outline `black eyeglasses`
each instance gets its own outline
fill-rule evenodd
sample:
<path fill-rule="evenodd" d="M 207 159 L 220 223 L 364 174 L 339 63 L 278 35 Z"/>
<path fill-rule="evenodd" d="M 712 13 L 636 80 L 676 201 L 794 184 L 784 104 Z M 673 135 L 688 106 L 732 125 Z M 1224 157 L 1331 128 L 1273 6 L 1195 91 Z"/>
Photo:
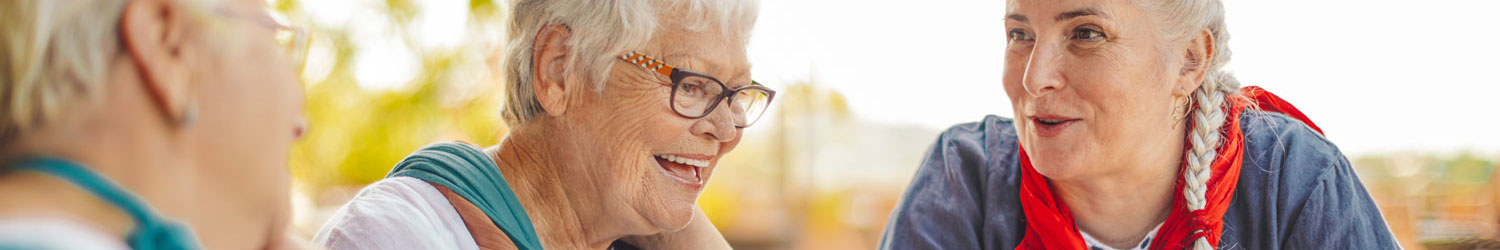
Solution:
<path fill-rule="evenodd" d="M 704 117 L 712 113 L 721 101 L 728 100 L 728 106 L 733 115 L 736 127 L 745 128 L 755 123 L 762 116 L 775 94 L 774 91 L 754 81 L 749 85 L 731 89 L 716 78 L 700 73 L 673 67 L 653 58 L 637 52 L 632 52 L 623 55 L 619 58 L 631 63 L 667 76 L 672 80 L 671 86 L 672 90 L 670 100 L 672 109 L 678 114 L 687 118 L 696 119 Z"/>

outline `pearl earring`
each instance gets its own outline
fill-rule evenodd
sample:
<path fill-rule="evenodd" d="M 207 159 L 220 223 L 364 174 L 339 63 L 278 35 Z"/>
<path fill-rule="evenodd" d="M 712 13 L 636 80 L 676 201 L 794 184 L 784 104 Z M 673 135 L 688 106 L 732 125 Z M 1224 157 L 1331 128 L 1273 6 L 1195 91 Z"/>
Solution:
<path fill-rule="evenodd" d="M 198 114 L 198 109 L 196 104 L 188 104 L 184 109 L 183 114 L 179 117 L 178 122 L 178 127 L 184 128 L 191 127 L 196 121 Z"/>

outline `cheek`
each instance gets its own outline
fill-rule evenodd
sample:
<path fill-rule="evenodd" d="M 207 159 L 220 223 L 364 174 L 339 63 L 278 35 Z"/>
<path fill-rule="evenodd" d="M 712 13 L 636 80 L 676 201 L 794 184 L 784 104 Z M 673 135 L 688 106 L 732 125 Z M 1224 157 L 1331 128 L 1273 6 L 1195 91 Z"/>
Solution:
<path fill-rule="evenodd" d="M 274 164 L 276 170 L 284 172 L 287 151 L 295 138 L 294 132 L 300 121 L 303 99 L 300 86 L 293 68 L 275 46 L 268 43 L 239 42 L 230 44 L 239 45 L 241 49 L 226 49 L 215 57 L 201 80 L 196 83 L 202 94 L 197 98 L 206 112 L 211 108 L 213 113 L 202 113 L 202 118 L 217 117 L 215 124 L 203 124 L 205 132 L 224 141 L 233 141 L 225 144 L 241 145 L 241 149 L 231 153 L 248 158 L 258 158 L 247 162 Z"/>
<path fill-rule="evenodd" d="M 612 131 L 611 136 L 619 136 L 623 139 L 639 142 L 639 138 L 646 137 L 661 124 L 663 113 L 673 112 L 666 107 L 665 98 L 652 89 L 646 88 L 609 88 L 602 99 L 591 105 L 603 107 L 596 118 L 582 122 L 590 123 Z"/>
<path fill-rule="evenodd" d="M 1170 99 L 1170 90 L 1160 77 L 1153 57 L 1142 56 L 1145 60 L 1130 60 L 1111 58 L 1104 58 L 1080 61 L 1077 65 L 1077 70 L 1071 78 L 1076 92 L 1088 104 L 1099 123 L 1093 124 L 1093 128 L 1102 144 L 1108 145 L 1128 144 L 1142 137 L 1158 136 L 1150 132 L 1160 130 L 1167 125 L 1156 122 L 1171 114 L 1166 113 L 1170 104 L 1161 100 Z"/>
<path fill-rule="evenodd" d="M 277 82 L 280 73 L 268 70 L 251 56 L 225 54 L 223 60 L 209 61 L 194 71 L 202 73 L 196 78 L 199 119 L 191 130 L 196 146 L 192 147 L 200 167 L 205 169 L 201 178 L 208 182 L 223 183 L 225 187 L 214 194 L 225 197 L 240 197 L 233 202 L 245 202 L 240 207 L 246 209 L 267 209 L 259 211 L 277 211 L 282 208 L 289 192 L 290 178 L 287 171 L 288 151 L 293 142 L 294 114 L 300 111 L 300 97 L 286 92 L 297 89 L 293 83 Z"/>
<path fill-rule="evenodd" d="M 664 108 L 665 102 L 651 89 L 610 88 L 606 90 L 605 96 L 588 106 L 601 107 L 593 115 L 577 122 L 590 125 L 597 134 L 588 136 L 594 141 L 585 141 L 583 146 L 598 148 L 606 152 L 610 166 L 620 166 L 619 171 L 627 171 L 635 173 L 654 171 L 654 162 L 649 157 L 653 150 L 652 145 L 662 145 L 662 138 L 671 138 L 667 132 L 675 127 L 669 120 L 674 113 Z"/>

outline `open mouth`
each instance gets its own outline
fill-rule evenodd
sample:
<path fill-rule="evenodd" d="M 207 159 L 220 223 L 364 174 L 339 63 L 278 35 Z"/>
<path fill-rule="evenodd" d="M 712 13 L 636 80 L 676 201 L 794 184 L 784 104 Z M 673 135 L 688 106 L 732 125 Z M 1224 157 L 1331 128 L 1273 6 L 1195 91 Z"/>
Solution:
<path fill-rule="evenodd" d="M 689 158 L 677 155 L 663 154 L 657 154 L 654 158 L 667 173 L 671 177 L 691 186 L 700 186 L 704 183 L 701 174 L 703 169 L 709 166 L 710 160 Z"/>
<path fill-rule="evenodd" d="M 1043 137 L 1054 137 L 1061 134 L 1071 125 L 1081 120 L 1082 119 L 1071 118 L 1049 117 L 1033 117 L 1032 120 L 1036 127 L 1037 134 Z"/>
<path fill-rule="evenodd" d="M 1076 119 L 1047 119 L 1035 118 L 1034 120 L 1039 124 L 1045 126 L 1053 126 L 1063 124 L 1063 123 L 1078 120 Z"/>

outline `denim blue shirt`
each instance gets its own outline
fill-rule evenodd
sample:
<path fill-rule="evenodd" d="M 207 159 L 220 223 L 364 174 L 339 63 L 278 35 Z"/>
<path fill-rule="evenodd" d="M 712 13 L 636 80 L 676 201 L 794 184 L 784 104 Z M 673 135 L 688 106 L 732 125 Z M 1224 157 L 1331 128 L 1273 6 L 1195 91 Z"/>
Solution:
<path fill-rule="evenodd" d="M 1241 115 L 1245 146 L 1243 167 L 1230 207 L 1223 218 L 1224 228 L 1219 249 L 1399 249 L 1376 205 L 1359 180 L 1346 157 L 1330 142 L 1298 120 L 1277 113 L 1246 111 Z M 980 122 L 957 125 L 944 132 L 930 149 L 886 226 L 880 249 L 1014 249 L 1020 242 L 1025 231 L 1025 222 L 1019 198 L 1020 177 L 1016 131 L 1012 120 L 991 115 Z"/>

